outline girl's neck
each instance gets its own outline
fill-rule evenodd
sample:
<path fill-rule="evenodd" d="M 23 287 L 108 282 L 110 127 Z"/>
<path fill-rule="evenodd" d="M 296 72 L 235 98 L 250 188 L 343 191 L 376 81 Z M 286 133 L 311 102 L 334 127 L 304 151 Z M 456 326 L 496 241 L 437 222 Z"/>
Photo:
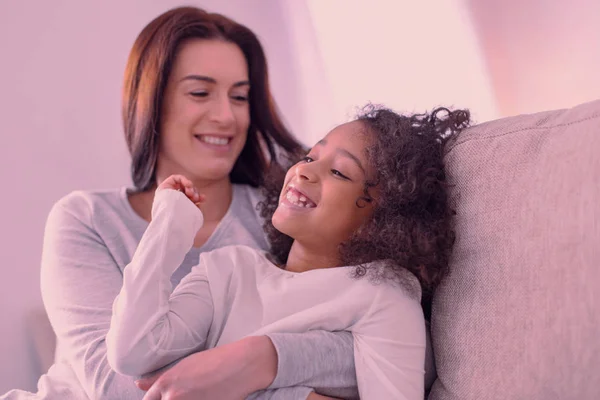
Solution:
<path fill-rule="evenodd" d="M 306 247 L 296 240 L 293 243 L 289 253 L 286 265 L 286 270 L 293 272 L 303 272 L 316 269 L 339 267 L 341 264 L 337 250 L 331 251 L 320 249 Z"/>

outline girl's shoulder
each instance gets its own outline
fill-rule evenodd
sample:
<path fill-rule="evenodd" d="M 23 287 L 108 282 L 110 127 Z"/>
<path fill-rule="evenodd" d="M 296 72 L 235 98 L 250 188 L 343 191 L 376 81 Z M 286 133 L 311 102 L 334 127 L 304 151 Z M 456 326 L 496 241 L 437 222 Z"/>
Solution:
<path fill-rule="evenodd" d="M 389 265 L 389 261 L 376 261 L 367 265 L 367 274 L 362 278 L 367 280 L 376 287 L 375 294 L 379 297 L 394 299 L 397 301 L 403 299 L 410 302 L 420 304 L 422 293 L 420 282 L 416 276 L 406 268 L 399 268 L 397 267 L 392 270 Z"/>

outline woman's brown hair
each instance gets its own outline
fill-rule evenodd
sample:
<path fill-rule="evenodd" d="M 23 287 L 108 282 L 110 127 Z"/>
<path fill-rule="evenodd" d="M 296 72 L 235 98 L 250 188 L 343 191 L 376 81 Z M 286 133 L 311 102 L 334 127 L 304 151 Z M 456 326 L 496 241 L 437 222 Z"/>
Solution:
<path fill-rule="evenodd" d="M 188 39 L 203 39 L 222 40 L 236 44 L 242 50 L 247 62 L 251 86 L 249 99 L 250 107 L 250 122 L 247 141 L 230 174 L 231 182 L 248 184 L 256 187 L 262 184 L 265 173 L 270 164 L 279 165 L 278 155 L 293 157 L 302 147 L 287 130 L 279 117 L 269 89 L 268 72 L 265 54 L 257 37 L 250 29 L 224 16 L 193 7 L 178 7 L 164 13 L 153 20 L 140 33 L 131 49 L 125 73 L 122 102 L 122 114 L 125 137 L 132 160 L 131 167 L 132 180 L 136 188 L 141 191 L 149 190 L 156 182 L 155 171 L 159 149 L 159 128 L 165 88 L 180 44 Z M 262 149 L 266 147 L 268 154 Z"/>

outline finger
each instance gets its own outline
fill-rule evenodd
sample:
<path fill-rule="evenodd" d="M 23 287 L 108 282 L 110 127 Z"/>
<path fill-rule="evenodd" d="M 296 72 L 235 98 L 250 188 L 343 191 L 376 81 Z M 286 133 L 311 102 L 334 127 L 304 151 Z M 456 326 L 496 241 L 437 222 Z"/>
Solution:
<path fill-rule="evenodd" d="M 146 393 L 143 398 L 143 400 L 161 400 L 162 396 L 160 388 L 158 385 L 153 385 Z"/>
<path fill-rule="evenodd" d="M 178 183 L 180 183 L 183 187 L 188 188 L 193 188 L 194 185 L 193 185 L 192 181 L 187 178 L 183 175 L 175 175 L 176 178 Z"/>
<path fill-rule="evenodd" d="M 135 381 L 136 386 L 141 390 L 146 391 L 148 391 L 151 387 L 154 381 L 155 380 L 145 379 L 141 379 Z"/>
<path fill-rule="evenodd" d="M 174 189 L 178 190 L 182 190 L 186 187 L 190 185 L 191 185 L 191 181 L 188 180 L 185 176 L 177 174 L 173 174 L 163 181 L 163 185 L 168 185 Z"/>
<path fill-rule="evenodd" d="M 185 193 L 188 198 L 193 202 L 197 202 L 198 200 L 199 195 L 197 191 L 194 187 L 186 187 L 185 189 Z"/>
<path fill-rule="evenodd" d="M 173 176 L 169 176 L 168 178 L 162 181 L 158 187 L 159 191 L 161 189 L 176 189 L 176 182 Z"/>
<path fill-rule="evenodd" d="M 162 376 L 162 372 L 156 372 L 151 375 L 146 376 L 136 380 L 135 383 L 140 389 L 146 391 Z"/>

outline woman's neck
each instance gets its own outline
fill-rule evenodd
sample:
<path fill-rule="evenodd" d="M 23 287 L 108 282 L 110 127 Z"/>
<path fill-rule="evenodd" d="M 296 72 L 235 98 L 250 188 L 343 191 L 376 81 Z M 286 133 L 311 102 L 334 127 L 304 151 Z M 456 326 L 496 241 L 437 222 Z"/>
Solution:
<path fill-rule="evenodd" d="M 295 240 L 293 243 L 289 253 L 286 265 L 286 270 L 293 272 L 303 272 L 315 269 L 338 267 L 341 263 L 337 250 L 333 251 L 308 247 Z"/>
<path fill-rule="evenodd" d="M 233 196 L 233 185 L 229 179 L 219 181 L 199 182 L 194 182 L 195 186 L 198 191 L 198 193 L 205 196 L 205 200 L 200 206 L 204 216 L 205 223 L 218 222 L 225 216 L 231 204 Z"/>

